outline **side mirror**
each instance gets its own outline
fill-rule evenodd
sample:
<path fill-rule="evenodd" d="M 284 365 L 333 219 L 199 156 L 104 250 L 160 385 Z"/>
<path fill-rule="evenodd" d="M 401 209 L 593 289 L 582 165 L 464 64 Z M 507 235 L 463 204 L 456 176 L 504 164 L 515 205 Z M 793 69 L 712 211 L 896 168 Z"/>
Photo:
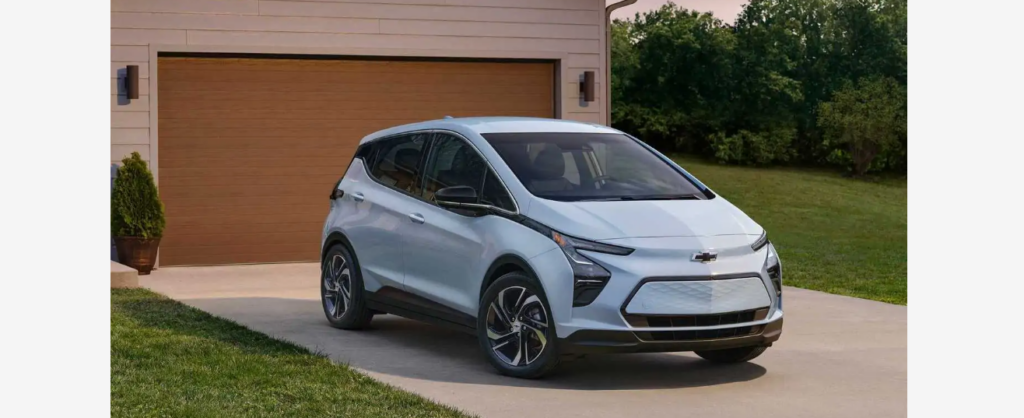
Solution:
<path fill-rule="evenodd" d="M 450 207 L 461 208 L 467 205 L 475 205 L 478 199 L 476 191 L 471 186 L 453 186 L 440 189 L 435 193 L 434 198 L 438 205 L 445 207 Z"/>

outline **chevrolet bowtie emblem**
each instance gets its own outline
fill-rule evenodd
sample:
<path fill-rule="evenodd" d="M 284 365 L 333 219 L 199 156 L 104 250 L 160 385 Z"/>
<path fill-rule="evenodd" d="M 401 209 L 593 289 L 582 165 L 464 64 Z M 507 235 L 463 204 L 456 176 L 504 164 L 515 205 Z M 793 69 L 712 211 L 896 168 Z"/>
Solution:
<path fill-rule="evenodd" d="M 712 262 L 717 260 L 718 253 L 705 251 L 703 252 L 692 253 L 691 261 L 706 263 Z"/>

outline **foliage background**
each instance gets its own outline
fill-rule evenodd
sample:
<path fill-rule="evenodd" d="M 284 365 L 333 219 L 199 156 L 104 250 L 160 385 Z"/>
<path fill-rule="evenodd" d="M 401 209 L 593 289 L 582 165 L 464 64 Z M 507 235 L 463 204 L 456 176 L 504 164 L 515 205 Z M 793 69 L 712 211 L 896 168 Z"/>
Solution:
<path fill-rule="evenodd" d="M 615 127 L 635 134 L 663 151 L 704 155 L 728 163 L 755 165 L 828 165 L 859 174 L 871 172 L 905 172 L 906 168 L 907 0 L 750 0 L 734 23 L 726 23 L 710 14 L 691 11 L 671 3 L 628 20 L 614 20 L 612 30 L 612 122 Z"/>

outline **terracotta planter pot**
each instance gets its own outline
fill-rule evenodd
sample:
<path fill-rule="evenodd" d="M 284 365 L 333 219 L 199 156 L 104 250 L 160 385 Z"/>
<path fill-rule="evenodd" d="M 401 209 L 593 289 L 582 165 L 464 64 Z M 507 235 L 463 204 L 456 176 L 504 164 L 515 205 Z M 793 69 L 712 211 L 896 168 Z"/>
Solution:
<path fill-rule="evenodd" d="M 155 264 L 160 238 L 153 238 L 149 239 L 138 237 L 114 237 L 119 262 L 136 269 L 140 275 L 149 275 Z"/>

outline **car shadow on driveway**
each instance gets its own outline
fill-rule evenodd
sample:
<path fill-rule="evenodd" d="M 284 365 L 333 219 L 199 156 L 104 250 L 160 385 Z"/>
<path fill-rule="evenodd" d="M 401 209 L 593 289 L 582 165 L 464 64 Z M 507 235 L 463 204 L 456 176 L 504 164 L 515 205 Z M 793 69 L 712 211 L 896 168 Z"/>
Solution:
<path fill-rule="evenodd" d="M 475 338 L 467 334 L 391 315 L 380 315 L 374 318 L 370 330 L 348 331 L 333 328 L 328 325 L 318 300 L 255 297 L 247 298 L 183 299 L 186 303 L 275 337 L 292 342 L 328 356 L 334 360 L 376 374 L 431 381 L 506 386 L 587 390 L 624 390 L 681 388 L 719 385 L 756 379 L 764 375 L 767 370 L 754 363 L 716 365 L 700 359 L 691 353 L 679 354 L 652 353 L 611 355 L 593 355 L 562 364 L 552 376 L 539 380 L 523 380 L 497 375 L 480 352 Z"/>

